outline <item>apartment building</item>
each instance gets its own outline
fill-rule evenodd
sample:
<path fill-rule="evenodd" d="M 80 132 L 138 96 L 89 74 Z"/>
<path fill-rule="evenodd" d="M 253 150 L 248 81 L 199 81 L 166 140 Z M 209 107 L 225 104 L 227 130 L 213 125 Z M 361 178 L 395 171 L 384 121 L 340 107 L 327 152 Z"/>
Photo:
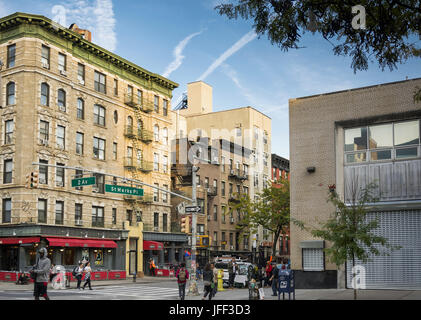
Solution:
<path fill-rule="evenodd" d="M 98 46 L 86 39 L 86 29 L 80 34 L 76 25 L 70 30 L 42 16 L 18 13 L 0 19 L 0 59 L 5 63 L 1 73 L 1 121 L 2 139 L 0 147 L 0 172 L 4 178 L 0 186 L 2 209 L 0 224 L 0 270 L 18 270 L 34 264 L 37 246 L 47 246 L 53 264 L 74 265 L 84 257 L 90 259 L 94 267 L 142 273 L 143 255 L 156 257 L 158 262 L 164 262 L 164 247 L 155 242 L 167 241 L 164 245 L 171 246 L 176 239 L 170 236 L 170 204 L 168 194 L 161 191 L 169 188 L 171 180 L 169 162 L 170 145 L 168 133 L 171 126 L 170 102 L 176 83 L 144 69 Z M 107 192 L 107 185 L 114 185 L 144 188 L 144 196 L 135 198 L 126 195 Z M 96 176 L 96 186 L 71 187 L 71 179 Z M 38 171 L 39 179 L 37 188 L 25 189 L 26 175 Z M 129 183 L 125 178 L 137 179 L 159 189 Z M 76 170 L 64 170 L 61 166 L 72 167 Z M 34 167 L 33 162 L 42 164 Z"/>
<path fill-rule="evenodd" d="M 207 140 L 210 148 L 215 142 L 217 145 L 216 150 L 221 150 L 217 155 L 220 168 L 225 168 L 225 174 L 221 173 L 220 178 L 215 178 L 219 190 L 223 189 L 222 184 L 224 181 L 227 195 L 238 192 L 238 188 L 244 193 L 243 185 L 238 181 L 246 182 L 246 190 L 251 198 L 256 197 L 269 182 L 271 175 L 271 119 L 257 110 L 251 107 L 238 108 L 221 111 L 213 111 L 213 90 L 211 86 L 201 81 L 187 84 L 187 93 L 180 104 L 174 109 L 178 116 L 176 123 L 183 123 L 183 134 L 189 141 L 198 142 Z M 235 234 L 231 235 L 234 241 L 230 242 L 231 232 L 217 230 L 216 225 L 214 230 L 210 231 L 210 235 L 220 249 L 224 246 L 230 251 L 232 245 L 234 251 L 238 248 L 237 244 L 249 241 L 245 248 L 252 250 L 257 248 L 263 240 L 263 229 L 245 239 L 239 239 Z M 211 188 L 214 182 L 210 179 Z M 210 226 L 212 225 L 212 213 L 211 215 Z M 181 124 L 176 126 L 181 128 Z"/>
<path fill-rule="evenodd" d="M 369 205 L 368 221 L 377 219 L 379 227 L 372 232 L 387 239 L 389 244 L 400 249 L 386 252 L 390 255 L 372 256 L 369 262 L 357 261 L 360 283 L 367 289 L 420 289 L 421 244 L 419 237 L 421 230 L 421 200 L 420 105 L 413 100 L 417 87 L 421 87 L 421 78 L 383 84 L 293 99 L 289 101 L 291 164 L 291 216 L 313 227 L 328 219 L 336 209 L 327 201 L 330 189 L 335 189 L 342 200 L 350 206 L 354 195 L 358 195 L 370 182 L 377 185 L 376 194 L 378 201 Z M 320 239 L 315 239 L 308 231 L 291 224 L 291 255 L 292 269 L 296 270 L 295 276 L 297 288 L 351 288 L 351 262 L 339 268 L 328 260 L 323 250 L 331 245 Z M 379 245 L 379 251 L 386 250 Z"/>

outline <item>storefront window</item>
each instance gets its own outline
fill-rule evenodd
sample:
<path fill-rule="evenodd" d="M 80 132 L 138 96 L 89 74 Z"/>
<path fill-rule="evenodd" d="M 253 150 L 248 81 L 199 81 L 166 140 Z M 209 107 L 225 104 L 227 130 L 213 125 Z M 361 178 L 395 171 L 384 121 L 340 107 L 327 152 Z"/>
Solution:
<path fill-rule="evenodd" d="M 64 256 L 63 261 L 64 265 L 71 265 L 75 264 L 75 249 L 73 248 L 67 248 L 65 249 L 64 250 Z"/>

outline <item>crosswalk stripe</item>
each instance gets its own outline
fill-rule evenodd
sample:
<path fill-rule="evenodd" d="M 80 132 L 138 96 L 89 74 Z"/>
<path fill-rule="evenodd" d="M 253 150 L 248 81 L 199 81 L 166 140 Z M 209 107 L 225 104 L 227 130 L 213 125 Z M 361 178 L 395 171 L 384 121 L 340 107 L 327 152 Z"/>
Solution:
<path fill-rule="evenodd" d="M 169 298 L 173 298 L 178 297 L 179 292 L 178 289 L 171 288 L 153 287 L 142 286 L 140 287 L 134 287 L 114 286 L 109 287 L 97 289 L 93 291 L 84 291 L 88 294 L 95 295 L 95 294 L 104 295 L 124 296 L 131 297 L 135 297 L 144 300 L 155 300 L 158 298 L 162 299 Z"/>

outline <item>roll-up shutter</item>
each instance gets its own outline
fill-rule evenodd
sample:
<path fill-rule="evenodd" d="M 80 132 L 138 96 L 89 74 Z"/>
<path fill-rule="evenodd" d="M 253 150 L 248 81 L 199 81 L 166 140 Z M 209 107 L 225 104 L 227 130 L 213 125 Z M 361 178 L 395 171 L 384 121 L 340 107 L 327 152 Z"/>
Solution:
<path fill-rule="evenodd" d="M 379 227 L 372 233 L 387 238 L 389 243 L 393 246 L 400 246 L 401 248 L 391 252 L 389 256 L 385 255 L 372 257 L 371 261 L 364 263 L 357 262 L 356 264 L 365 267 L 365 285 L 366 289 L 398 289 L 421 290 L 421 210 L 404 210 L 400 211 L 395 211 L 373 212 L 368 215 L 368 220 L 377 219 L 379 222 Z M 348 288 L 352 288 L 352 262 L 348 260 L 347 267 L 347 284 Z"/>

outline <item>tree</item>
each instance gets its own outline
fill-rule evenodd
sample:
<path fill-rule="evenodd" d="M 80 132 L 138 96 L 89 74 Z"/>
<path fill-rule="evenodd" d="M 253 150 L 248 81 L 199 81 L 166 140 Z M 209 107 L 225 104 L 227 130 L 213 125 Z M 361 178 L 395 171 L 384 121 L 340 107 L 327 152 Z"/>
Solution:
<path fill-rule="evenodd" d="M 290 189 L 288 180 L 282 179 L 279 184 L 279 188 L 271 184 L 260 193 L 255 201 L 251 200 L 249 196 L 245 195 L 238 195 L 237 201 L 229 201 L 229 212 L 233 212 L 236 210 L 242 213 L 243 217 L 241 221 L 237 225 L 237 229 L 243 233 L 253 231 L 251 232 L 256 232 L 259 225 L 273 233 L 274 239 L 273 237 L 272 255 L 276 256 L 276 245 L 280 235 L 285 233 L 290 223 Z"/>
<path fill-rule="evenodd" d="M 417 44 L 415 37 L 421 37 L 421 0 L 302 0 L 298 1 L 290 0 L 234 0 L 227 4 L 221 4 L 215 7 L 220 15 L 224 15 L 231 19 L 236 19 L 240 17 L 246 20 L 253 19 L 255 32 L 260 36 L 266 34 L 271 43 L 277 45 L 283 50 L 298 49 L 300 40 L 305 32 L 318 33 L 331 44 L 335 55 L 351 56 L 352 60 L 351 66 L 355 72 L 359 70 L 368 70 L 368 61 L 374 58 L 383 70 L 388 66 L 390 70 L 397 69 L 397 63 L 402 63 L 413 57 L 421 58 L 421 49 Z M 417 94 L 421 95 L 421 88 Z"/>
<path fill-rule="evenodd" d="M 332 245 L 324 249 L 331 262 L 335 263 L 338 267 L 344 264 L 348 261 L 352 261 L 352 278 L 356 280 L 355 268 L 357 259 L 364 263 L 368 261 L 375 255 L 387 255 L 392 250 L 400 248 L 389 245 L 388 240 L 383 237 L 373 234 L 373 230 L 378 227 L 378 220 L 368 220 L 368 212 L 367 205 L 375 203 L 377 199 L 374 195 L 377 188 L 375 184 L 371 183 L 365 188 L 358 191 L 355 187 L 359 184 L 355 182 L 351 188 L 350 203 L 343 203 L 332 186 L 328 200 L 334 205 L 335 211 L 328 220 L 322 223 L 320 228 L 313 228 L 310 233 L 315 237 L 323 239 Z M 357 288 L 354 282 L 354 299 L 357 299 Z M 387 250 L 381 251 L 380 246 Z"/>

